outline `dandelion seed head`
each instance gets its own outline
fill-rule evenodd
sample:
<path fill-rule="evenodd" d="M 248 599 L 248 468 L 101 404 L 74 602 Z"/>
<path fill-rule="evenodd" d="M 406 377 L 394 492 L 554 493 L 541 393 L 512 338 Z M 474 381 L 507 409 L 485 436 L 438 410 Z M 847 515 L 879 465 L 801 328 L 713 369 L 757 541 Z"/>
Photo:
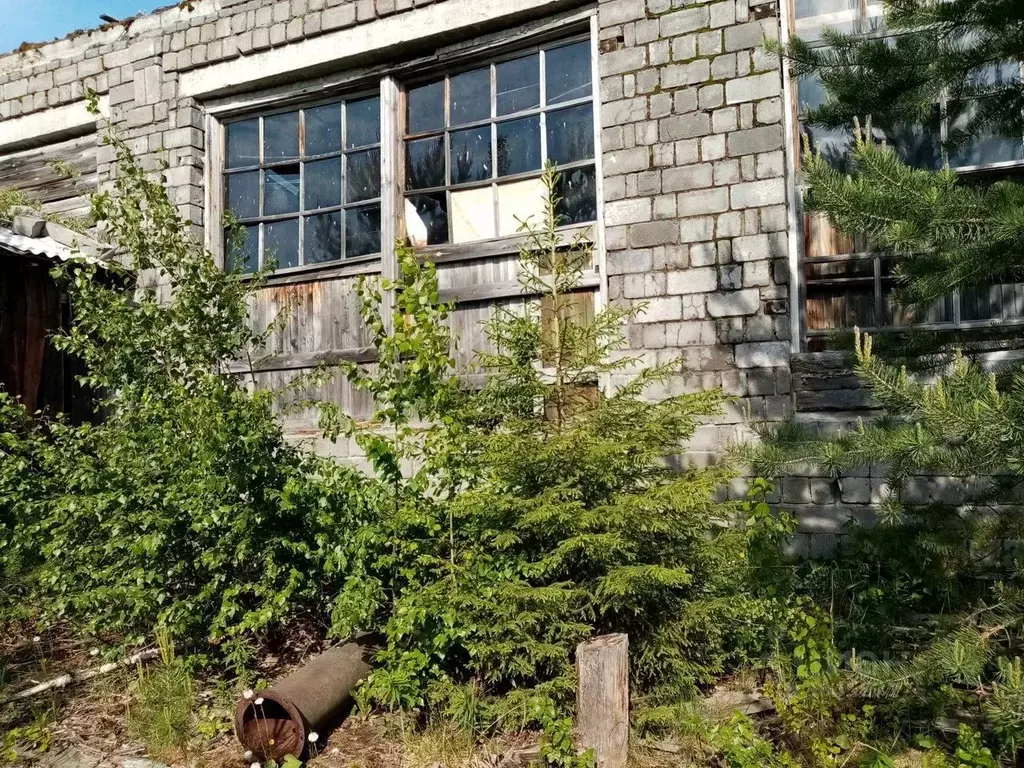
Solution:
<path fill-rule="evenodd" d="M 262 706 L 264 702 L 264 701 L 263 697 L 260 697 L 255 700 L 254 704 L 257 706 Z"/>
<path fill-rule="evenodd" d="M 90 650 L 90 656 L 94 657 L 99 655 L 100 651 L 98 648 L 94 648 Z"/>
<path fill-rule="evenodd" d="M 261 768 L 261 766 L 259 762 L 253 762 L 250 767 L 251 768 Z"/>
<path fill-rule="evenodd" d="M 243 755 L 243 759 L 246 761 L 252 761 L 254 756 L 253 752 L 250 750 L 246 750 Z"/>
<path fill-rule="evenodd" d="M 32 638 L 32 642 L 34 643 L 38 643 L 41 641 L 41 637 L 37 635 Z"/>
<path fill-rule="evenodd" d="M 318 733 L 314 732 L 311 732 L 308 736 L 308 740 L 310 743 L 314 743 L 318 741 L 319 737 Z"/>
<path fill-rule="evenodd" d="M 249 689 L 247 689 L 242 693 L 243 698 L 247 700 L 252 699 L 252 698 L 254 694 L 253 690 Z"/>

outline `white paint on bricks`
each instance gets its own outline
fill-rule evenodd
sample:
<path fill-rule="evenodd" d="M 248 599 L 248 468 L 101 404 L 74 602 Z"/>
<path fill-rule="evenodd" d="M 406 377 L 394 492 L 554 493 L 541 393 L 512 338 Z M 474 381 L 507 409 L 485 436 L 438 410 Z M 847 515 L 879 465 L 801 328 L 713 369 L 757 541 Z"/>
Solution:
<path fill-rule="evenodd" d="M 182 73 L 179 83 L 179 96 L 200 98 L 227 92 L 257 81 L 294 76 L 299 77 L 310 68 L 328 65 L 343 65 L 347 61 L 369 53 L 416 42 L 522 13 L 542 14 L 544 9 L 560 5 L 562 0 L 450 0 L 409 13 L 387 17 L 365 24 L 297 42 L 284 47 L 254 54 L 211 66 Z"/>

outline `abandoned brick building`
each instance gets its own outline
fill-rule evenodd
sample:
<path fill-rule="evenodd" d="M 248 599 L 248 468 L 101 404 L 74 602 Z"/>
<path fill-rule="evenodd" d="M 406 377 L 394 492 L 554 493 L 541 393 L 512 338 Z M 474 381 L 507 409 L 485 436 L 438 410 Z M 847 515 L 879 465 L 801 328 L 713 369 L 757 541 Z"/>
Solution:
<path fill-rule="evenodd" d="M 109 119 L 138 155 L 167 158 L 170 192 L 218 259 L 256 265 L 273 252 L 279 264 L 254 309 L 254 321 L 264 322 L 289 301 L 295 314 L 253 376 L 269 386 L 332 358 L 363 359 L 368 351 L 354 290 L 356 276 L 392 272 L 396 239 L 406 237 L 436 259 L 444 296 L 455 301 L 460 363 L 483 344 L 481 325 L 495 306 L 526 301 L 516 280 L 517 220 L 539 210 L 541 169 L 548 159 L 559 163 L 566 231 L 587 231 L 596 255 L 577 297 L 583 312 L 617 301 L 647 301 L 647 311 L 628 328 L 629 352 L 651 362 L 682 357 L 688 365 L 669 388 L 721 387 L 737 399 L 727 414 L 701 429 L 690 450 L 707 456 L 742 434 L 747 411 L 756 418 L 845 421 L 865 402 L 828 349 L 831 332 L 856 325 L 875 330 L 915 321 L 942 328 L 1021 320 L 1021 286 L 996 286 L 983 295 L 955 296 L 923 317 L 906 318 L 890 306 L 888 263 L 834 233 L 826 220 L 801 213 L 797 152 L 802 131 L 840 156 L 850 137 L 800 124 L 801 107 L 824 98 L 816 82 L 796 82 L 763 43 L 793 34 L 816 40 L 823 26 L 875 30 L 882 10 L 877 0 L 190 0 L 162 10 L 0 56 L 0 186 L 21 186 L 63 214 L 82 211 L 85 191 L 110 179 L 113 156 L 100 140 Z M 836 484 L 814 476 L 786 478 L 781 500 L 801 513 L 801 546 L 813 550 L 833 544 L 845 518 L 865 514 L 881 480 L 868 474 Z M 1024 142 L 989 142 L 948 161 L 968 172 L 1012 165 L 1024 159 Z M 222 221 L 230 210 L 250 233 L 242 253 L 226 253 Z M 339 381 L 319 393 L 360 414 L 368 404 Z M 0 261 L 48 257 L 45 248 L 11 250 L 0 237 Z M 51 159 L 65 160 L 82 174 L 73 186 L 50 170 Z M 312 424 L 300 417 L 287 424 L 295 436 L 312 435 Z M 99 94 L 101 120 L 86 111 L 86 91 Z"/>

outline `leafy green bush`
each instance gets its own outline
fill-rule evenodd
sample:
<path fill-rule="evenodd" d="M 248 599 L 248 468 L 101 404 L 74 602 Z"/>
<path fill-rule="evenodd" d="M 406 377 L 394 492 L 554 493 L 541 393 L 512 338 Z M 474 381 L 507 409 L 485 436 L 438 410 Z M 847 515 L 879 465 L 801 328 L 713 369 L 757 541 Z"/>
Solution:
<path fill-rule="evenodd" d="M 247 328 L 248 299 L 260 284 L 221 270 L 191 235 L 159 180 L 147 175 L 118 138 L 108 136 L 119 162 L 115 191 L 93 196 L 93 215 L 125 257 L 126 265 L 67 264 L 56 272 L 77 312 L 71 329 L 53 343 L 87 363 L 86 384 L 102 394 L 103 421 L 97 426 L 29 419 L 20 406 L 0 392 L 0 566 L 9 578 L 1 608 L 10 613 L 30 604 L 43 618 L 68 617 L 92 631 L 111 630 L 135 642 L 162 625 L 183 642 L 225 644 L 220 653 L 240 665 L 251 639 L 283 628 L 289 620 L 313 613 L 326 621 L 329 596 L 343 578 L 344 561 L 336 542 L 343 539 L 348 516 L 360 513 L 362 477 L 286 443 L 273 409 L 273 392 L 249 392 L 244 381 L 224 373 L 226 364 L 263 345 L 264 337 Z"/>

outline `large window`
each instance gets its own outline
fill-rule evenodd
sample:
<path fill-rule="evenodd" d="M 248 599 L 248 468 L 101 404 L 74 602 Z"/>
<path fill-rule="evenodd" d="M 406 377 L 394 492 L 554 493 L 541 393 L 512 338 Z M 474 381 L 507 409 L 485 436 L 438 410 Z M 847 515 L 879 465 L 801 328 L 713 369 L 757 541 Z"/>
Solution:
<path fill-rule="evenodd" d="M 404 76 L 402 68 L 363 89 L 365 95 L 233 117 L 224 122 L 222 191 L 224 210 L 240 224 L 246 236 L 238 243 L 225 230 L 225 263 L 251 272 L 272 263 L 280 271 L 313 269 L 351 260 L 380 258 L 384 240 L 403 233 L 416 248 L 487 241 L 517 234 L 524 219 L 542 215 L 545 192 L 540 176 L 549 160 L 559 166 L 558 212 L 565 226 L 588 224 L 597 220 L 598 196 L 594 71 L 591 34 L 581 34 L 538 45 L 527 42 L 480 60 L 460 51 L 448 70 L 438 67 Z"/>
<path fill-rule="evenodd" d="M 894 260 L 869 251 L 866 242 L 840 235 L 823 214 L 807 213 L 803 219 L 804 276 L 806 292 L 806 331 L 810 349 L 826 348 L 835 331 L 857 327 L 874 331 L 911 326 L 942 328 L 966 328 L 1024 321 L 1024 286 L 1012 284 L 987 286 L 953 294 L 913 313 L 894 304 Z M 996 176 L 1015 173 L 1024 162 L 1024 140 L 984 136 L 954 156 L 942 152 L 942 140 L 965 119 L 971 107 L 942 100 L 935 107 L 933 120 L 926 125 L 897 127 L 874 125 L 872 130 L 896 149 L 909 164 L 924 168 L 938 168 L 945 162 L 964 173 L 964 183 L 988 181 Z M 791 21 L 794 34 L 812 43 L 821 39 L 821 30 L 826 26 L 848 32 L 885 37 L 881 0 L 793 0 Z M 800 130 L 835 166 L 844 167 L 853 136 L 846 130 L 827 129 L 802 120 L 806 110 L 822 104 L 826 95 L 816 78 L 803 78 L 794 90 Z M 980 80 L 993 82 L 1022 76 L 1019 66 L 986 69 L 978 73 Z"/>
<path fill-rule="evenodd" d="M 232 122 L 226 125 L 224 193 L 226 209 L 242 224 L 245 235 L 242 244 L 228 243 L 229 264 L 241 263 L 244 271 L 254 271 L 273 259 L 279 269 L 330 262 L 381 252 L 381 126 L 380 99 L 376 96 L 348 101 L 339 101 Z"/>
<path fill-rule="evenodd" d="M 511 57 L 410 87 L 407 92 L 404 163 L 406 229 L 412 242 L 420 246 L 481 240 L 516 234 L 522 219 L 541 212 L 544 193 L 539 176 L 547 160 L 557 163 L 561 171 L 559 212 L 567 225 L 596 219 L 595 141 L 591 47 L 589 38 L 515 54 Z"/>

